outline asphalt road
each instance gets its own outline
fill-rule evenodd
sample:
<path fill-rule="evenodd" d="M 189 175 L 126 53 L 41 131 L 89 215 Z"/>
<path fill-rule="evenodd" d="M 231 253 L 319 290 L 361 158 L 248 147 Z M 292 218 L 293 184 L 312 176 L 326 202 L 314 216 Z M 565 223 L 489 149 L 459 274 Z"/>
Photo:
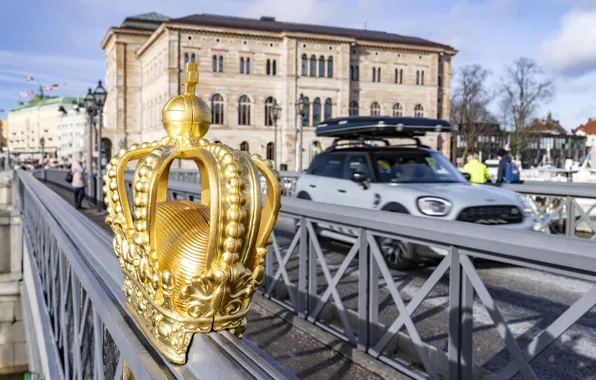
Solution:
<path fill-rule="evenodd" d="M 476 261 L 477 271 L 522 349 L 539 333 L 556 319 L 572 304 L 593 287 L 594 283 L 573 279 L 536 270 L 483 261 Z M 532 363 L 532 367 L 540 379 L 596 379 L 596 311 L 594 308 L 539 355 Z M 511 357 L 496 329 L 490 316 L 476 295 L 473 307 L 474 326 L 473 331 L 473 359 L 475 364 L 493 372 L 498 372 L 508 364 Z M 447 352 L 448 342 L 448 273 L 427 297 L 414 314 L 414 322 L 423 341 Z M 404 302 L 408 303 L 432 272 L 435 267 L 422 267 L 408 272 L 391 271 Z M 356 311 L 358 300 L 358 260 L 356 256 L 337 287 L 345 307 Z M 333 277 L 349 250 L 349 245 L 320 238 L 326 261 Z M 381 286 L 379 298 L 379 317 L 381 324 L 390 325 L 398 315 L 397 309 L 381 277 Z M 283 250 L 287 249 L 294 235 L 292 221 L 282 217 L 276 227 L 276 238 Z M 287 265 L 290 280 L 297 285 L 298 269 L 298 248 Z M 318 266 L 318 295 L 322 295 L 327 285 L 322 269 Z M 519 373 L 516 378 L 522 378 Z"/>

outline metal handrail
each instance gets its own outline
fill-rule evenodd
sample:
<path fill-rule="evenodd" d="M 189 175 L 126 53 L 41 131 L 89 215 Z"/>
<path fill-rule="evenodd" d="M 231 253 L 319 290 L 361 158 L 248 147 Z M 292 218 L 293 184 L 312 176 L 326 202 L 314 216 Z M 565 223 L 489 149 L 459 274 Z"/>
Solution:
<path fill-rule="evenodd" d="M 513 359 L 497 374 L 503 378 L 512 378 L 520 371 L 526 379 L 538 378 L 529 363 L 596 304 L 596 287 L 592 288 L 524 347 L 520 347 L 474 266 L 473 257 L 530 268 L 596 282 L 596 255 L 594 243 L 585 240 L 503 229 L 499 229 L 467 223 L 447 221 L 352 207 L 332 205 L 285 197 L 279 216 L 297 220 L 298 227 L 287 249 L 280 244 L 281 232 L 276 229 L 272 235 L 273 244 L 266 258 L 264 296 L 276 302 L 359 349 L 413 377 L 437 379 L 440 373 L 454 379 L 486 375 L 486 371 L 473 365 L 473 349 L 472 330 L 474 292 L 487 310 Z M 406 305 L 381 253 L 377 239 L 387 237 L 407 243 L 444 249 L 447 253 L 416 293 Z M 428 353 L 431 348 L 423 342 L 411 316 L 443 277 L 449 277 L 449 308 L 448 353 L 434 350 L 432 356 Z M 322 248 L 316 226 L 323 224 L 333 225 L 354 232 L 353 246 L 334 274 Z M 339 284 L 352 260 L 357 260 L 358 281 L 357 306 L 347 307 L 339 294 Z M 192 184 L 170 181 L 168 199 L 200 200 L 199 189 Z M 395 321 L 388 327 L 379 322 L 380 294 L 383 288 L 394 303 L 397 313 Z M 401 352 L 413 352 L 426 374 L 405 365 L 395 358 L 396 345 L 388 349 L 396 338 Z M 328 305 L 337 319 L 321 318 Z M 278 286 L 285 286 L 286 296 L 276 294 Z M 321 270 L 326 286 L 323 293 L 319 285 L 321 274 Z M 290 269 L 299 274 L 296 279 L 289 275 Z M 404 325 L 407 331 L 407 340 L 400 331 Z"/>
<path fill-rule="evenodd" d="M 121 289 L 123 278 L 117 259 L 113 254 L 110 234 L 81 214 L 56 194 L 26 172 L 19 171 L 15 177 L 17 181 L 16 188 L 28 255 L 26 262 L 30 264 L 26 270 L 31 271 L 35 286 L 27 288 L 43 306 L 35 305 L 46 311 L 41 317 L 46 320 L 45 328 L 37 332 L 45 335 L 45 341 L 53 355 L 48 358 L 50 362 L 59 366 L 59 370 L 53 372 L 52 378 L 84 378 L 83 371 L 90 364 L 83 359 L 93 357 L 94 378 L 104 378 L 103 364 L 104 327 L 118 349 L 116 377 L 121 374 L 125 363 L 137 379 L 182 378 L 211 379 L 251 378 L 268 379 L 296 379 L 292 375 L 244 340 L 240 341 L 227 332 L 204 334 L 196 334 L 188 354 L 188 362 L 184 365 L 174 365 L 164 359 L 143 336 L 141 330 L 128 315 L 125 306 L 125 299 Z M 83 345 L 81 339 L 84 329 L 93 329 L 94 340 L 92 344 Z M 69 318 L 73 318 L 76 333 L 69 335 L 67 323 Z M 92 320 L 86 321 L 87 310 L 92 310 Z M 70 366 L 68 351 L 74 352 Z M 81 316 L 71 310 L 83 312 Z"/>

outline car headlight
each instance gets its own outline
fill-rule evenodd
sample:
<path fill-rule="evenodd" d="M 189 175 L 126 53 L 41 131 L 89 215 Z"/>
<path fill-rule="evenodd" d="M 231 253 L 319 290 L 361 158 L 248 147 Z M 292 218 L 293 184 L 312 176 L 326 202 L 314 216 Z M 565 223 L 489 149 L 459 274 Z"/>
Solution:
<path fill-rule="evenodd" d="M 533 211 L 531 204 L 528 201 L 525 196 L 521 195 L 522 194 L 517 194 L 519 200 L 523 207 L 523 212 L 526 214 L 531 214 Z"/>
<path fill-rule="evenodd" d="M 451 209 L 452 205 L 450 202 L 444 199 L 431 197 L 423 197 L 418 199 L 417 204 L 420 211 L 422 213 L 429 216 L 444 216 L 448 214 Z"/>

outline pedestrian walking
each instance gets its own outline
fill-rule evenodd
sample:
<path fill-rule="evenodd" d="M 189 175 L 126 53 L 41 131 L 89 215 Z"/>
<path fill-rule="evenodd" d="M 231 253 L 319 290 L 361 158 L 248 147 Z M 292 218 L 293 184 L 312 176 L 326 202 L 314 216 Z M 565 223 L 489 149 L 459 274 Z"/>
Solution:
<path fill-rule="evenodd" d="M 73 161 L 72 165 L 70 170 L 71 170 L 73 177 L 72 182 L 72 186 L 74 190 L 74 200 L 76 209 L 83 209 L 82 203 L 85 197 L 85 174 L 84 169 L 77 156 Z"/>

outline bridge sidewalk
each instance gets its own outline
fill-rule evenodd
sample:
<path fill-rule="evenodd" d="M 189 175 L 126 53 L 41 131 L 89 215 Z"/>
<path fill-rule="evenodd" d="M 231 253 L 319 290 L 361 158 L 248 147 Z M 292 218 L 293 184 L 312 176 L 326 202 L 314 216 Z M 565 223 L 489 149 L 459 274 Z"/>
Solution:
<path fill-rule="evenodd" d="M 303 320 L 272 302 L 260 296 L 256 295 L 247 318 L 247 329 L 245 336 L 276 361 L 302 379 L 364 379 L 368 380 L 395 379 L 408 379 L 389 367 L 373 359 L 369 356 L 346 344 L 326 332 Z M 97 213 L 93 206 L 85 203 L 86 209 L 80 211 L 103 228 L 111 233 L 111 229 L 104 223 L 105 213 Z M 73 195 L 70 191 L 52 184 L 46 184 L 69 203 L 73 203 Z"/>

